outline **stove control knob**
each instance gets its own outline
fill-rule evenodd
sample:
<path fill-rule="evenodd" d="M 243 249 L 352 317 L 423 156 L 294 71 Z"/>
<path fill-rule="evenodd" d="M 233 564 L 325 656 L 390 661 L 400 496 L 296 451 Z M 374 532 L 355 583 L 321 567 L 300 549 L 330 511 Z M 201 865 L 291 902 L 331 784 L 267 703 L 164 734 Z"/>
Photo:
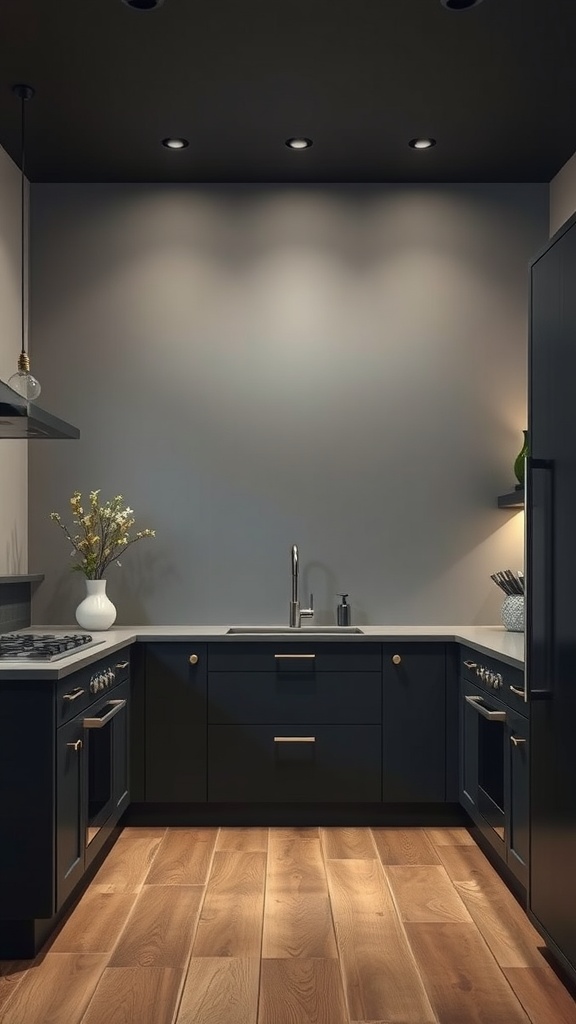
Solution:
<path fill-rule="evenodd" d="M 494 686 L 496 688 L 501 688 L 503 683 L 503 679 L 501 674 L 496 672 Z"/>
<path fill-rule="evenodd" d="M 98 684 L 96 679 L 92 678 L 89 685 L 89 688 L 92 693 L 96 693 L 98 689 Z"/>
<path fill-rule="evenodd" d="M 490 671 L 487 676 L 488 685 L 493 688 L 495 687 L 495 677 L 494 673 Z"/>
<path fill-rule="evenodd" d="M 114 671 L 111 667 L 109 670 L 108 668 L 109 685 L 112 686 L 115 682 L 115 673 Z"/>
<path fill-rule="evenodd" d="M 481 680 L 484 681 L 486 672 L 484 666 L 481 666 L 478 674 L 479 674 Z"/>
<path fill-rule="evenodd" d="M 98 677 L 98 687 L 100 691 L 104 689 L 105 687 L 105 679 L 102 673 Z"/>

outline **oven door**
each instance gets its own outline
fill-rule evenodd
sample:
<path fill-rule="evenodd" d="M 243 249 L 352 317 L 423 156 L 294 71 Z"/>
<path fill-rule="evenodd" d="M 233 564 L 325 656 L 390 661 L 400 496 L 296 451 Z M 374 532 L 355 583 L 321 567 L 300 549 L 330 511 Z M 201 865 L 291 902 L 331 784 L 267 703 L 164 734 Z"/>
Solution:
<path fill-rule="evenodd" d="M 117 810 L 127 792 L 127 766 L 123 765 L 127 750 L 128 696 L 128 684 L 124 683 L 112 691 L 89 709 L 89 714 L 83 720 L 85 759 L 85 797 L 86 819 L 85 843 L 87 850 L 101 829 Z"/>
<path fill-rule="evenodd" d="M 506 724 L 507 716 L 505 707 L 497 698 L 467 682 L 462 680 L 461 722 L 462 764 L 462 790 L 463 802 L 477 822 L 496 846 L 504 846 L 506 837 L 505 822 Z"/>

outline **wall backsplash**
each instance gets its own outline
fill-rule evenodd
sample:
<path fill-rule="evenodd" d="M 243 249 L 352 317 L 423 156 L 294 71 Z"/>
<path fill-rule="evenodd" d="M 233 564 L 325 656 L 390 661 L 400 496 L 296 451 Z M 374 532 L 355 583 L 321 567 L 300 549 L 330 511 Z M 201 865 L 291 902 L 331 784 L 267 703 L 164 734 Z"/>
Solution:
<path fill-rule="evenodd" d="M 47 576 L 33 601 L 33 623 L 73 623 L 83 581 L 69 570 L 68 544 L 48 518 L 52 509 L 62 511 L 73 489 L 101 488 L 104 498 L 121 492 L 157 537 L 127 552 L 121 568 L 110 567 L 108 592 L 118 609 L 118 623 L 287 623 L 292 543 L 300 544 L 302 597 L 314 590 L 317 623 L 335 622 L 338 591 L 349 592 L 353 623 L 430 624 L 499 622 L 500 596 L 488 575 L 505 565 L 522 565 L 522 514 L 498 511 L 495 495 L 513 487 L 512 466 L 526 418 L 526 358 L 529 260 L 547 239 L 547 185 L 172 185 L 33 185 L 31 323 L 36 371 L 42 380 L 47 406 L 81 427 L 81 441 L 30 444 L 30 565 Z"/>

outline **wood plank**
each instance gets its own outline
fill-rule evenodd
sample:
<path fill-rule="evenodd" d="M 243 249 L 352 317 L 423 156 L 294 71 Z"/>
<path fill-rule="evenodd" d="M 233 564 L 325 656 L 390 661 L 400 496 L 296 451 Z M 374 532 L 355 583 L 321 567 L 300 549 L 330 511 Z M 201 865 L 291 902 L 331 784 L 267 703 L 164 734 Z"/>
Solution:
<path fill-rule="evenodd" d="M 389 865 L 384 870 L 389 882 L 402 921 L 458 921 L 471 922 L 471 917 L 442 865 L 415 866 L 411 865 Z"/>
<path fill-rule="evenodd" d="M 0 1012 L 4 1008 L 15 991 L 17 986 L 22 980 L 29 968 L 34 965 L 34 961 L 28 960 L 5 960 L 0 962 Z"/>
<path fill-rule="evenodd" d="M 136 899 L 136 893 L 101 892 L 97 889 L 88 888 L 70 916 L 66 920 L 51 946 L 51 952 L 86 953 L 111 952 L 128 918 Z"/>
<path fill-rule="evenodd" d="M 82 1024 L 172 1024 L 175 1009 L 183 977 L 183 971 L 175 968 L 110 968 L 105 970 L 86 1014 L 82 1020 Z M 69 1020 L 63 1017 L 56 1024 L 70 1024 Z"/>
<path fill-rule="evenodd" d="M 439 827 L 441 828 L 427 828 L 425 831 L 428 838 L 434 847 L 457 846 L 470 846 L 475 847 L 476 845 L 470 833 L 465 828 L 461 828 Z"/>
<path fill-rule="evenodd" d="M 162 839 L 168 830 L 166 826 L 124 826 L 117 841 L 123 840 L 129 838 L 158 838 Z"/>
<path fill-rule="evenodd" d="M 438 856 L 428 838 L 424 829 L 420 828 L 376 828 L 372 827 L 371 832 L 382 865 L 410 864 L 415 865 L 428 865 L 440 863 Z"/>
<path fill-rule="evenodd" d="M 528 1015 L 532 1024 L 576 1024 L 576 1002 L 548 964 L 543 960 L 541 965 L 528 968 L 503 968 L 503 972 L 520 1002 Z"/>
<path fill-rule="evenodd" d="M 477 927 L 483 936 L 498 963 L 502 967 L 518 968 L 539 965 L 541 958 L 539 950 L 544 944 L 522 908 L 479 848 L 475 847 L 443 847 L 439 852 L 448 874 Z"/>
<path fill-rule="evenodd" d="M 271 830 L 267 869 L 262 956 L 266 958 L 299 957 L 337 957 L 337 953 L 326 877 L 320 840 L 300 835 L 296 829 Z"/>
<path fill-rule="evenodd" d="M 258 1024 L 319 1024 L 347 1024 L 348 1019 L 338 964 L 336 960 L 309 959 L 263 960 L 261 975 L 260 1000 Z"/>
<path fill-rule="evenodd" d="M 216 843 L 216 850 L 243 852 L 267 852 L 268 844 L 268 828 L 232 827 L 221 827 Z"/>
<path fill-rule="evenodd" d="M 36 961 L 34 967 L 29 970 L 15 990 L 4 1011 L 1 1024 L 78 1024 L 106 967 L 107 955 L 48 953 L 42 960 Z"/>
<path fill-rule="evenodd" d="M 529 1020 L 473 923 L 421 923 L 405 924 L 409 943 L 414 953 L 434 1009 L 441 1024 L 529 1024 Z"/>
<path fill-rule="evenodd" d="M 239 852 L 217 851 L 214 856 L 193 950 L 193 956 L 210 957 L 217 956 L 260 957 L 262 934 L 266 863 L 266 854 L 259 852 Z"/>
<path fill-rule="evenodd" d="M 176 1024 L 257 1024 L 260 962 L 257 958 L 216 957 L 212 958 L 193 957 L 190 962 Z"/>
<path fill-rule="evenodd" d="M 91 887 L 103 892 L 115 892 L 134 893 L 139 892 L 149 871 L 162 839 L 160 835 L 143 837 L 130 835 L 121 841 L 120 838 L 114 846 L 91 883 Z"/>
<path fill-rule="evenodd" d="M 121 936 L 109 963 L 109 967 L 184 968 L 187 962 L 195 933 L 200 908 L 204 893 L 203 886 L 155 886 L 143 886 L 136 901 L 127 928 Z"/>
<path fill-rule="evenodd" d="M 373 859 L 377 857 L 377 852 L 371 836 L 370 829 L 353 827 L 345 828 L 331 827 L 333 828 L 322 828 L 321 833 L 324 855 L 327 859 L 352 859 L 356 860 L 367 859 Z"/>
<path fill-rule="evenodd" d="M 435 1024 L 436 1019 L 419 974 L 402 925 L 395 910 L 393 900 L 380 862 L 376 860 L 328 860 L 326 866 L 345 990 L 351 1021 L 377 1021 L 389 1024 Z"/>
<path fill-rule="evenodd" d="M 162 840 L 150 869 L 145 879 L 145 885 L 205 885 L 209 871 L 218 831 L 213 828 L 169 828 Z"/>

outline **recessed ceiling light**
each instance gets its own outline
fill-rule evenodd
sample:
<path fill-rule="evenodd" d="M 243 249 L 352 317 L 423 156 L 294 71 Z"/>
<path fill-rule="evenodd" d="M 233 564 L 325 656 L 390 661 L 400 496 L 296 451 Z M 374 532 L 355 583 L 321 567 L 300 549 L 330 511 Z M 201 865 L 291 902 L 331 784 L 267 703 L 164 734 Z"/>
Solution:
<path fill-rule="evenodd" d="M 181 138 L 166 138 L 162 140 L 162 145 L 166 147 L 173 150 L 180 150 L 186 148 L 189 144 L 188 140 Z"/>
<path fill-rule="evenodd" d="M 121 0 L 124 4 L 132 9 L 142 11 L 147 11 L 155 9 L 159 7 L 163 4 L 164 0 Z"/>
<path fill-rule="evenodd" d="M 420 150 L 424 150 L 433 147 L 436 143 L 436 139 L 423 137 L 421 138 L 414 138 L 409 141 L 409 146 L 416 149 Z"/>
<path fill-rule="evenodd" d="M 441 4 L 447 9 L 453 11 L 462 11 L 479 5 L 484 0 L 440 0 Z"/>
<path fill-rule="evenodd" d="M 310 148 L 313 144 L 311 139 L 303 137 L 297 137 L 293 138 L 286 139 L 285 145 L 292 149 L 299 150 Z"/>

